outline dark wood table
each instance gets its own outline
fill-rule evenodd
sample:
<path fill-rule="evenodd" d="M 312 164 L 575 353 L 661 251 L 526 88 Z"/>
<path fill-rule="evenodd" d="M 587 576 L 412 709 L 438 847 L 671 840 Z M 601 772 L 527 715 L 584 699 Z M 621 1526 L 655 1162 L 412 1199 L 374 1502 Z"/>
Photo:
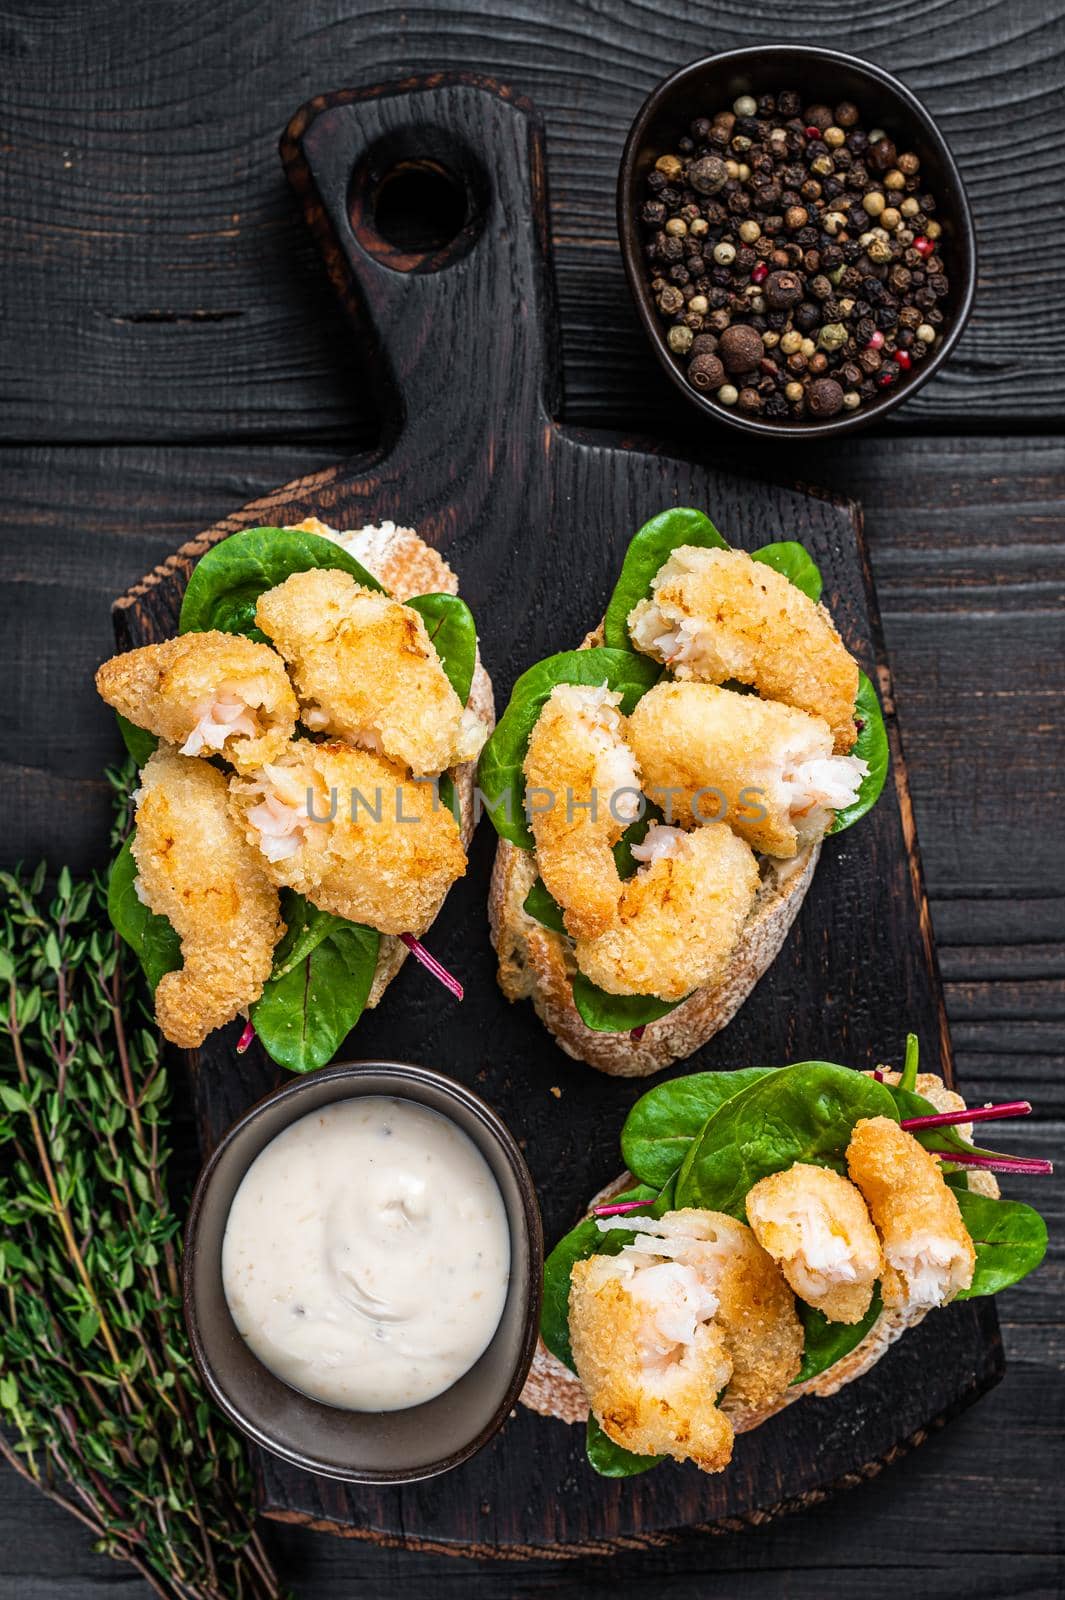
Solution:
<path fill-rule="evenodd" d="M 376 423 L 349 336 L 282 176 L 274 145 L 287 116 L 313 92 L 448 66 L 486 72 L 533 96 L 546 120 L 568 421 L 653 434 L 746 471 L 823 483 L 862 501 L 885 623 L 960 1073 L 972 1099 L 1026 1095 L 1038 1103 L 1024 1145 L 1062 1153 L 1065 932 L 1065 784 L 1059 700 L 1065 687 L 1065 532 L 1057 505 L 1065 479 L 1062 152 L 1065 10 L 1057 0 L 898 0 L 889 8 L 822 0 L 812 8 L 584 0 L 371 6 L 367 0 L 190 0 L 137 7 L 120 0 L 0 3 L 0 189 L 2 569 L 7 591 L 0 647 L 4 862 L 43 855 L 81 870 L 103 863 L 108 803 L 101 767 L 118 752 L 110 718 L 91 690 L 91 670 L 111 648 L 109 600 L 180 541 L 263 490 L 374 442 Z M 744 447 L 695 421 L 665 382 L 637 333 L 614 238 L 613 179 L 624 132 L 656 78 L 700 53 L 769 39 L 819 42 L 870 56 L 905 78 L 939 118 L 970 186 L 982 251 L 976 313 L 951 365 L 886 427 L 841 446 Z M 303 1596 L 637 1595 L 815 1596 L 829 1584 L 877 1597 L 1056 1597 L 1065 1592 L 1062 1492 L 1065 1408 L 1060 1185 L 1012 1180 L 1009 1192 L 1038 1201 L 1058 1235 L 1042 1273 L 1000 1301 L 1010 1370 L 995 1393 L 897 1467 L 815 1511 L 751 1532 L 598 1563 L 503 1566 L 342 1543 L 297 1530 L 270 1530 L 285 1574 Z M 81 1529 L 8 1475 L 0 1479 L 0 1593 L 59 1600 L 143 1591 L 124 1569 L 91 1555 Z"/>

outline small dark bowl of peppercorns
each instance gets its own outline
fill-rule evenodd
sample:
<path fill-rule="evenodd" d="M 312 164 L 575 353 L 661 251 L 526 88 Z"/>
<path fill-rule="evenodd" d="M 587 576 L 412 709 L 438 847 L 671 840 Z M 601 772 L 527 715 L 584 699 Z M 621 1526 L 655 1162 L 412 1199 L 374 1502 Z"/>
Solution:
<path fill-rule="evenodd" d="M 929 114 L 904 85 L 879 67 L 840 53 L 795 45 L 738 50 L 697 61 L 664 80 L 642 106 L 625 145 L 618 185 L 619 230 L 626 270 L 639 314 L 660 362 L 679 389 L 711 416 L 750 433 L 774 434 L 783 427 L 813 438 L 866 426 L 911 396 L 947 360 L 968 318 L 975 290 L 976 246 L 969 204 L 952 155 Z"/>

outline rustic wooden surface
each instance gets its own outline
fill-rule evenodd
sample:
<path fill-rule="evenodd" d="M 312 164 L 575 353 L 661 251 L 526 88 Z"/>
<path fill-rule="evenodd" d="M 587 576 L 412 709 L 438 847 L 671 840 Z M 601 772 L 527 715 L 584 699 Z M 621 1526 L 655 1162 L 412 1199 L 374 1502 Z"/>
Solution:
<path fill-rule="evenodd" d="M 131 8 L 114 3 L 0 7 L 4 149 L 2 461 L 3 577 L 11 587 L 2 638 L 6 860 L 43 851 L 83 866 L 98 860 L 107 803 L 98 768 L 116 747 L 86 679 L 110 645 L 107 601 L 133 576 L 234 506 L 375 437 L 364 376 L 279 175 L 272 146 L 282 120 L 310 92 L 441 64 L 490 71 L 534 95 L 547 118 L 555 252 L 560 268 L 567 420 L 688 436 L 683 444 L 752 472 L 807 476 L 863 500 L 909 762 L 960 1074 L 974 1096 L 1030 1091 L 1040 1111 L 1023 1136 L 1051 1153 L 1062 1145 L 1063 820 L 1058 707 L 1063 684 L 1060 384 L 1062 333 L 1053 271 L 1063 223 L 1055 198 L 1062 80 L 1060 7 L 965 1 L 856 9 L 828 0 L 801 14 L 777 4 L 753 18 L 737 6 L 537 3 L 400 10 L 327 0 L 305 8 L 223 3 Z M 751 454 L 691 425 L 637 343 L 612 240 L 611 175 L 624 126 L 660 72 L 718 45 L 805 36 L 870 54 L 901 73 L 942 118 L 975 201 L 983 255 L 977 316 L 950 368 L 882 434 L 834 449 Z M 523 1594 L 705 1594 L 714 1574 L 722 1593 L 815 1595 L 834 1582 L 870 1595 L 1056 1596 L 1063 1590 L 1061 1248 L 1042 1273 L 1000 1303 L 1011 1369 L 994 1394 L 894 1471 L 826 1506 L 755 1533 L 560 1571 L 550 1560 L 502 1571 L 284 1533 L 285 1570 L 304 1594 Z M 4 1482 L 0 1511 L 0 1587 L 31 1598 L 112 1594 L 129 1579 L 87 1551 L 80 1532 L 19 1485 Z M 1051 1186 L 1016 1183 L 1011 1191 L 1038 1200 L 1060 1232 L 1063 1208 Z"/>

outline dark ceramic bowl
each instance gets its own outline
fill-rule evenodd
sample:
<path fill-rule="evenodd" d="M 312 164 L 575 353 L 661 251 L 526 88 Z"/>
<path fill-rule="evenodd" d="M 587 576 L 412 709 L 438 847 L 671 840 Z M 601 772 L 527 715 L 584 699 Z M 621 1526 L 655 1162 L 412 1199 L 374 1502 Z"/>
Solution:
<path fill-rule="evenodd" d="M 830 50 L 784 45 L 742 49 L 698 60 L 665 79 L 647 99 L 631 127 L 622 156 L 617 195 L 619 235 L 628 279 L 643 327 L 664 370 L 687 400 L 715 419 L 753 435 L 778 436 L 783 432 L 808 438 L 828 437 L 868 426 L 911 397 L 948 360 L 970 314 L 976 283 L 976 243 L 969 204 L 951 152 L 928 112 L 901 82 L 874 64 Z M 883 127 L 901 149 L 912 149 L 920 158 L 922 175 L 937 199 L 950 292 L 941 304 L 945 318 L 941 337 L 932 354 L 883 395 L 855 410 L 821 422 L 797 420 L 766 421 L 740 413 L 693 389 L 668 347 L 645 270 L 639 209 L 645 196 L 645 178 L 659 156 L 673 150 L 693 119 L 729 107 L 739 95 L 773 93 L 785 88 L 796 88 L 807 104 L 852 101 L 860 108 L 863 128 Z"/>
<path fill-rule="evenodd" d="M 231 1128 L 200 1175 L 191 1204 L 184 1254 L 184 1309 L 193 1355 L 207 1389 L 222 1411 L 256 1443 L 300 1468 L 343 1481 L 380 1484 L 415 1481 L 437 1475 L 467 1460 L 491 1438 L 513 1407 L 524 1382 L 536 1344 L 542 1287 L 543 1247 L 539 1212 L 533 1182 L 515 1141 L 495 1113 L 468 1088 L 440 1074 L 418 1066 L 388 1062 L 343 1063 L 290 1083 L 261 1100 Z M 222 1244 L 232 1200 L 252 1161 L 285 1127 L 325 1104 L 369 1094 L 411 1099 L 444 1115 L 469 1135 L 487 1162 L 501 1190 L 509 1226 L 511 1255 L 510 1281 L 500 1324 L 482 1357 L 454 1386 L 428 1402 L 400 1411 L 370 1413 L 341 1410 L 309 1398 L 276 1378 L 249 1349 L 233 1322 L 224 1294 L 221 1266 Z"/>

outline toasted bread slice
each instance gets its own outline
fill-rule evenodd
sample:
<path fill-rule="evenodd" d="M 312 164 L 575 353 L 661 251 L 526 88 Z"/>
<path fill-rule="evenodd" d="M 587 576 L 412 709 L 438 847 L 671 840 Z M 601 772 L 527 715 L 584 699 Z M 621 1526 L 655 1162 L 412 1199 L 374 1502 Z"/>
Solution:
<path fill-rule="evenodd" d="M 572 1000 L 572 981 L 575 965 L 569 940 L 543 926 L 523 910 L 524 901 L 537 876 L 535 855 L 503 840 L 498 842 L 488 900 L 491 934 L 498 958 L 498 983 L 509 1000 L 531 999 L 538 1015 L 565 1053 L 610 1075 L 636 1077 L 648 1075 L 692 1054 L 731 1020 L 779 952 L 813 878 L 821 848 L 820 840 L 789 860 L 762 859 L 762 882 L 724 976 L 702 986 L 663 1018 L 647 1025 L 638 1041 L 629 1034 L 600 1033 L 586 1027 Z M 603 644 L 602 625 L 582 642 L 582 650 Z"/>
<path fill-rule="evenodd" d="M 401 602 L 424 593 L 459 593 L 459 580 L 444 558 L 412 529 L 389 523 L 339 535 L 352 555 Z M 397 936 L 381 936 L 378 963 L 366 1006 L 375 1007 L 409 955 L 407 948 Z M 468 851 L 475 825 L 474 798 L 477 763 L 471 760 L 450 771 L 460 809 L 460 833 L 464 849 Z M 491 730 L 495 721 L 493 687 L 478 652 L 468 706 Z M 310 532 L 336 538 L 336 531 L 312 517 L 297 525 Z"/>

